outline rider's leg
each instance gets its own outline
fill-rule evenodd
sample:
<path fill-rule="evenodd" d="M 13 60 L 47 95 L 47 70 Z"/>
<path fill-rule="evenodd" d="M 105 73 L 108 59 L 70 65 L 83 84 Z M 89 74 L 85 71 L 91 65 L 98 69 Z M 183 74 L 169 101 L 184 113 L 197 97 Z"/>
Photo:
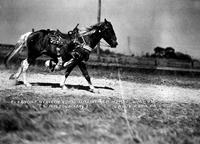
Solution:
<path fill-rule="evenodd" d="M 83 55 L 76 47 L 75 52 L 74 50 L 71 54 L 72 58 L 68 61 L 63 64 L 63 68 L 66 68 L 65 77 L 64 81 L 61 83 L 61 85 L 64 89 L 65 85 L 65 82 L 66 80 L 73 68 L 83 60 Z"/>
<path fill-rule="evenodd" d="M 86 65 L 84 62 L 80 62 L 78 65 L 83 75 L 87 81 L 89 85 L 90 91 L 93 92 L 94 92 L 95 89 L 93 85 L 92 84 L 89 74 L 87 70 Z"/>
<path fill-rule="evenodd" d="M 73 58 L 72 57 L 69 61 L 64 63 L 63 67 L 66 68 L 65 76 L 64 79 L 60 84 L 60 85 L 64 90 L 66 88 L 65 84 L 66 80 L 70 73 L 77 64 L 78 64 L 79 60 L 80 59 Z"/>

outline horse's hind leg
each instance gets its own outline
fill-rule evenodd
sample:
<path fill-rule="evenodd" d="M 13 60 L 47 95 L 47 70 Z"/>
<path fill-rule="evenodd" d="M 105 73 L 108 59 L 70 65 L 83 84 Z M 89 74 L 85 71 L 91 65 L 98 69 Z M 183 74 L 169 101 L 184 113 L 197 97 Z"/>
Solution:
<path fill-rule="evenodd" d="M 25 68 L 24 68 L 27 62 L 27 59 L 26 59 L 22 61 L 21 64 L 16 73 L 12 74 L 9 79 L 18 79 L 22 73 Z"/>
<path fill-rule="evenodd" d="M 95 88 L 92 84 L 89 74 L 87 70 L 86 65 L 84 62 L 80 62 L 78 65 L 83 75 L 87 81 L 89 85 L 90 91 L 93 92 L 95 91 Z"/>
<path fill-rule="evenodd" d="M 29 84 L 26 77 L 26 72 L 29 66 L 29 64 L 28 59 L 26 59 L 21 62 L 21 66 L 19 67 L 17 72 L 16 73 L 11 75 L 10 78 L 11 79 L 18 79 L 19 78 L 22 73 L 23 75 L 23 83 L 27 86 L 29 86 L 27 87 L 31 86 L 30 82 Z"/>
<path fill-rule="evenodd" d="M 30 64 L 29 63 L 27 59 L 25 59 L 22 63 L 22 67 L 23 81 L 25 86 L 30 87 L 31 85 L 27 80 L 26 71 L 27 71 Z"/>

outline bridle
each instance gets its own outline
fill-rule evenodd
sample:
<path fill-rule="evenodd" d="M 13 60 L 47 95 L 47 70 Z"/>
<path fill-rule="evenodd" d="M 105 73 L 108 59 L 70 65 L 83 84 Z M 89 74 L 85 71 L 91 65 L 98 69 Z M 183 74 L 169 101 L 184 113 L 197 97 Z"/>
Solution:
<path fill-rule="evenodd" d="M 86 41 L 84 37 L 85 36 L 95 33 L 97 30 L 100 35 L 100 33 L 104 33 L 104 32 L 107 28 L 105 26 L 101 26 L 105 23 L 100 23 L 100 24 L 96 26 L 96 29 L 92 29 L 81 34 L 79 36 L 82 40 L 83 42 L 82 43 L 79 41 L 78 40 L 79 44 L 81 44 L 83 47 L 87 45 Z M 101 43 L 105 44 L 103 45 L 107 47 L 112 47 L 108 44 L 100 41 L 100 43 Z M 87 49 L 90 51 L 93 49 L 89 48 L 91 49 L 86 48 Z"/>

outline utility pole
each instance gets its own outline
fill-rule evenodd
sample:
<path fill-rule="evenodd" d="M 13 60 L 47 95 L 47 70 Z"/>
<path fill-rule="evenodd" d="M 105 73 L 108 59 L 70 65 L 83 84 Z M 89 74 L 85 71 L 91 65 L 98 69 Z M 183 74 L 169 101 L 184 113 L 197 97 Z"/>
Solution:
<path fill-rule="evenodd" d="M 130 36 L 128 36 L 127 39 L 128 49 L 131 55 L 130 44 Z"/>
<path fill-rule="evenodd" d="M 130 55 L 133 56 L 134 56 L 134 54 L 131 49 L 131 37 L 129 36 L 127 36 L 127 47 Z"/>
<path fill-rule="evenodd" d="M 101 20 L 101 0 L 98 0 L 98 9 L 97 22 L 99 23 Z M 100 43 L 98 43 L 97 48 L 97 52 L 98 60 L 100 60 Z"/>

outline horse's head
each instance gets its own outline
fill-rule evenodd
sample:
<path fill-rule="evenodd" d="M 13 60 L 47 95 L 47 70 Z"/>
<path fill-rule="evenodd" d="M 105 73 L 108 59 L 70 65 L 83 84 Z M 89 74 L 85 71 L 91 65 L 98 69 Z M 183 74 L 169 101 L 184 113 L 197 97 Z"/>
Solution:
<path fill-rule="evenodd" d="M 113 29 L 113 27 L 111 23 L 112 22 L 110 22 L 105 19 L 103 23 L 101 24 L 102 38 L 113 48 L 115 48 L 118 44 L 117 39 L 115 33 Z"/>

